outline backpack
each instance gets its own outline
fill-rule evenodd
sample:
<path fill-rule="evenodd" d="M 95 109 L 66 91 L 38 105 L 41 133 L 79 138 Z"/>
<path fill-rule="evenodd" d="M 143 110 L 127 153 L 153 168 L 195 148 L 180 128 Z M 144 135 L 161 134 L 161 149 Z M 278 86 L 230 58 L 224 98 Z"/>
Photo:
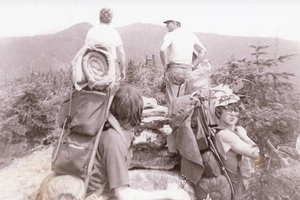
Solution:
<path fill-rule="evenodd" d="M 192 164 L 189 165 L 190 166 L 189 171 L 185 170 L 185 172 L 181 164 L 181 173 L 185 176 L 184 179 L 192 182 L 199 188 L 195 191 L 197 196 L 202 198 L 213 192 L 222 192 L 222 199 L 229 199 L 233 197 L 234 191 L 232 183 L 228 175 L 227 170 L 214 144 L 213 139 L 215 135 L 214 129 L 210 125 L 210 105 L 214 92 L 210 90 L 206 90 L 199 92 L 195 92 L 189 95 L 180 96 L 173 100 L 171 110 L 171 115 L 170 125 L 173 129 L 172 136 L 177 130 L 181 131 L 178 135 L 182 136 L 177 138 L 176 144 L 180 144 L 186 149 L 189 149 L 188 155 L 195 151 L 200 151 L 202 162 L 191 170 Z M 194 137 L 194 139 L 189 141 L 196 140 L 197 147 L 194 147 L 193 152 L 190 148 L 186 148 L 186 144 L 182 144 L 187 140 L 182 137 Z M 191 126 L 193 130 L 194 135 L 186 135 L 187 131 L 191 128 L 188 126 Z M 218 187 L 222 187 L 226 184 L 227 191 L 223 192 L 223 189 Z M 179 147 L 176 147 L 183 158 L 184 151 L 180 151 Z M 192 181 L 197 175 L 199 178 L 198 182 Z M 192 143 L 188 143 L 188 147 L 192 147 Z M 179 130 L 179 126 L 185 127 Z M 194 116 L 197 119 L 194 123 Z M 187 120 L 190 124 L 185 123 Z M 221 178 L 222 182 L 218 183 Z M 196 160 L 192 160 L 192 163 Z M 192 173 L 188 172 L 192 171 Z"/>
<path fill-rule="evenodd" d="M 117 89 L 117 85 L 113 88 L 108 90 L 107 93 L 92 91 L 75 91 L 68 101 L 65 101 L 60 112 L 60 124 L 62 124 L 62 132 L 59 139 L 54 148 L 52 154 L 51 169 L 58 175 L 72 175 L 81 178 L 85 184 L 85 192 L 86 192 L 91 175 L 95 157 L 103 128 L 106 121 L 109 121 L 112 126 L 120 133 L 120 126 L 112 114 L 108 113 L 112 100 Z M 65 115 L 65 120 L 62 119 Z M 69 109 L 67 114 L 67 109 Z"/>
<path fill-rule="evenodd" d="M 101 128 L 102 124 L 106 119 L 107 109 L 109 109 L 108 103 L 110 99 L 114 94 L 108 94 L 116 91 L 111 90 L 107 92 L 102 92 L 90 90 L 84 90 L 80 91 L 71 89 L 70 97 L 66 98 L 63 102 L 61 106 L 59 111 L 58 122 L 60 127 L 64 129 L 68 129 L 73 132 L 87 136 L 95 136 Z"/>

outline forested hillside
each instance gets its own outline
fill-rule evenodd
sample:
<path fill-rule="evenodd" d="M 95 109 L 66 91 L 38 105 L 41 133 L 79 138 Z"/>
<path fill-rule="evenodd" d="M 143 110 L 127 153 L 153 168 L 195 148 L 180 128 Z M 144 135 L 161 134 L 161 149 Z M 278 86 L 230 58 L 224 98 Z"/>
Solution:
<path fill-rule="evenodd" d="M 18 77 L 28 75 L 31 70 L 36 71 L 47 71 L 51 68 L 55 70 L 63 68 L 70 62 L 76 53 L 84 43 L 85 37 L 88 30 L 92 25 L 88 23 L 79 23 L 61 32 L 55 34 L 29 37 L 12 37 L 0 39 L 0 67 L 1 73 L 0 80 L 1 82 L 8 78 Z M 211 60 L 213 68 L 221 66 L 229 59 L 233 56 L 237 58 L 244 58 L 247 54 L 251 59 L 249 44 L 258 44 L 271 45 L 267 57 L 273 57 L 285 53 L 299 53 L 290 60 L 283 64 L 279 70 L 283 71 L 287 71 L 295 73 L 299 76 L 300 55 L 300 44 L 296 42 L 273 38 L 242 37 L 230 36 L 202 33 L 195 33 L 206 47 L 208 51 L 206 57 Z M 159 52 L 159 48 L 164 36 L 167 32 L 166 28 L 162 26 L 150 24 L 137 23 L 126 26 L 117 28 L 123 40 L 127 58 L 128 61 L 132 60 L 137 64 L 143 60 L 146 56 L 151 57 L 154 55 L 160 65 Z M 300 90 L 300 78 L 293 78 L 296 87 Z"/>

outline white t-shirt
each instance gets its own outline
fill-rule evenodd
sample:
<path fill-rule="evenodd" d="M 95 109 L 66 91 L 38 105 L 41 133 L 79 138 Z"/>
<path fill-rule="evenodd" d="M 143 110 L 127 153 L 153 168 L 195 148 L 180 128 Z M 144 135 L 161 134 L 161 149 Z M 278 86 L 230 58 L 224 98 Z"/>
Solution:
<path fill-rule="evenodd" d="M 113 56 L 115 58 L 117 58 L 116 51 L 116 47 L 123 45 L 123 43 L 119 34 L 115 29 L 111 27 L 107 24 L 99 24 L 99 25 L 92 27 L 88 32 L 86 38 L 86 42 L 85 40 L 86 45 L 93 46 L 98 45 L 110 48 Z"/>
<path fill-rule="evenodd" d="M 163 51 L 167 50 L 167 57 L 168 63 L 193 64 L 192 63 L 192 58 L 195 44 L 199 44 L 202 46 L 201 42 L 199 40 L 196 36 L 196 35 L 192 33 L 181 28 L 177 28 L 171 32 L 169 32 L 165 35 L 163 43 L 160 50 Z"/>

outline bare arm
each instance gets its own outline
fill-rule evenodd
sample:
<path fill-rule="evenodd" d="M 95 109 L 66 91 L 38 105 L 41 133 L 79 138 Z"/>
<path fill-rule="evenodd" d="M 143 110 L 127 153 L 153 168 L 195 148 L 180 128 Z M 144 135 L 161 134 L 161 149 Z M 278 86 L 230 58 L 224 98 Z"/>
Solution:
<path fill-rule="evenodd" d="M 127 186 L 123 186 L 121 187 L 115 188 L 115 193 L 116 197 L 120 200 L 190 200 L 190 198 L 188 194 L 182 189 L 176 191 L 170 190 L 149 191 L 145 191 L 133 189 Z"/>
<path fill-rule="evenodd" d="M 117 48 L 117 54 L 119 58 L 121 66 L 120 71 L 121 79 L 124 80 L 126 76 L 126 74 L 125 67 L 126 69 L 125 62 L 126 62 L 125 59 L 126 61 L 125 53 L 123 45 L 119 46 Z"/>
<path fill-rule="evenodd" d="M 252 147 L 248 144 L 241 140 L 241 141 L 236 143 L 236 144 L 231 147 L 232 150 L 238 154 L 248 157 L 252 159 L 259 159 L 260 155 L 259 157 L 259 151 L 258 147 Z"/>
<path fill-rule="evenodd" d="M 162 64 L 164 67 L 165 72 L 167 68 L 167 58 L 166 54 L 167 48 L 171 45 L 171 41 L 167 38 L 169 37 L 165 37 L 163 42 L 160 48 L 160 56 Z"/>
<path fill-rule="evenodd" d="M 235 128 L 238 136 L 245 142 L 252 146 L 257 145 L 253 142 L 255 141 L 253 141 L 248 137 L 247 132 L 242 126 L 238 126 Z"/>
<path fill-rule="evenodd" d="M 160 51 L 160 56 L 162 64 L 164 67 L 165 72 L 167 68 L 166 63 L 166 55 L 165 51 Z"/>

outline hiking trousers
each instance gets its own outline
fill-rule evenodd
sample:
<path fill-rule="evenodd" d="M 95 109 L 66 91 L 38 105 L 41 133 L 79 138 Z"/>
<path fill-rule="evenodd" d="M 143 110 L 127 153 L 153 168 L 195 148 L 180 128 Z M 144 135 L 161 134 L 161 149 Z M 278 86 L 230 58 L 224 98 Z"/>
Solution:
<path fill-rule="evenodd" d="M 192 71 L 192 66 L 187 64 L 183 64 L 172 63 L 168 64 L 167 69 L 165 74 L 166 90 L 166 96 L 165 96 L 168 109 L 169 109 L 174 98 L 184 95 L 185 87 L 184 85 L 185 81 L 189 76 Z"/>

